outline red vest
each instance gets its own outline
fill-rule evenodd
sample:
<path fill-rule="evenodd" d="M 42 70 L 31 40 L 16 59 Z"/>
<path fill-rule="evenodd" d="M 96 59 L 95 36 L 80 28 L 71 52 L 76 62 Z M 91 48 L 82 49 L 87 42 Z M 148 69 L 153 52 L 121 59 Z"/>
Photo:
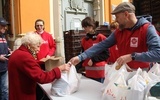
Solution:
<path fill-rule="evenodd" d="M 112 46 L 110 49 L 109 47 L 110 56 L 107 60 L 108 65 L 109 64 L 112 64 L 116 61 L 119 56 L 117 45 Z"/>
<path fill-rule="evenodd" d="M 134 31 L 130 31 L 126 29 L 122 30 L 123 31 L 117 30 L 115 33 L 116 38 L 117 42 L 117 46 L 119 51 L 119 54 L 120 56 L 133 53 L 134 52 L 143 53 L 141 52 L 146 52 L 148 49 L 146 39 L 147 39 L 146 35 L 148 26 L 149 26 L 149 23 L 148 23 L 146 24 L 145 24 L 141 27 L 138 29 Z M 130 68 L 134 69 L 138 69 L 139 67 L 141 68 L 145 68 L 149 67 L 149 63 L 145 62 L 136 61 L 132 61 L 128 63 L 126 64 L 128 64 Z"/>
<path fill-rule="evenodd" d="M 87 59 L 83 62 L 83 66 L 84 66 L 86 71 L 86 75 L 87 77 L 96 78 L 104 78 L 105 72 L 105 67 L 104 67 L 106 63 L 106 61 L 96 62 L 95 64 L 93 61 L 93 66 L 89 67 L 91 66 L 88 66 L 88 61 L 91 59 Z M 106 39 L 106 37 L 104 35 L 100 34 L 98 34 L 95 40 L 91 39 L 86 40 L 85 37 L 83 38 L 81 43 L 84 50 L 84 51 L 91 47 L 91 46 L 95 45 L 100 42 Z"/>

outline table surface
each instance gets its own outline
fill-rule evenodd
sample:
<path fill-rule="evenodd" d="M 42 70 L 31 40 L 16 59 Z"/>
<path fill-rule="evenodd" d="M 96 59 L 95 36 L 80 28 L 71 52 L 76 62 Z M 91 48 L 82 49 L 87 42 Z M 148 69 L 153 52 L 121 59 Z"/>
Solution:
<path fill-rule="evenodd" d="M 82 77 L 81 80 L 80 86 L 78 91 L 70 95 L 65 96 L 63 97 L 53 96 L 51 93 L 51 83 L 45 84 L 39 84 L 42 89 L 46 94 L 49 98 L 51 100 L 100 100 L 102 95 L 102 83 L 100 83 L 91 79 L 84 77 Z"/>

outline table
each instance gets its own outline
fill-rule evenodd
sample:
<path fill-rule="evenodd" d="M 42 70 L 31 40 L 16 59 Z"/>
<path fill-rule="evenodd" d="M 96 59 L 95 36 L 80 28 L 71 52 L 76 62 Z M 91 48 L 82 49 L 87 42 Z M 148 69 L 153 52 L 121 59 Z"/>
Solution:
<path fill-rule="evenodd" d="M 46 94 L 50 100 L 100 100 L 102 95 L 102 91 L 101 89 L 103 84 L 99 82 L 93 80 L 85 77 L 83 76 L 81 79 L 81 81 L 80 86 L 78 91 L 70 95 L 64 96 L 66 97 L 61 97 L 53 96 L 51 93 L 51 83 L 45 84 L 39 84 L 42 89 Z"/>

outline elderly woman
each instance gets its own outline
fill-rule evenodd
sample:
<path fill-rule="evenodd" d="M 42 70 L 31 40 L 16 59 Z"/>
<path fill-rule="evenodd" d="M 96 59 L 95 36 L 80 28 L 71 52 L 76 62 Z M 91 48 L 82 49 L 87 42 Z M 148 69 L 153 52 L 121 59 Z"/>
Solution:
<path fill-rule="evenodd" d="M 22 45 L 17 50 L 13 52 L 9 59 L 8 69 L 9 77 L 9 100 L 36 100 L 36 84 L 37 82 L 42 84 L 51 82 L 55 80 L 55 79 L 59 79 L 61 76 L 61 71 L 67 71 L 70 69 L 70 65 L 69 64 L 65 64 L 55 68 L 48 72 L 43 71 L 38 64 L 35 59 L 35 55 L 39 52 L 41 43 L 42 43 L 42 38 L 37 34 L 31 32 L 31 33 L 26 34 L 22 39 Z"/>

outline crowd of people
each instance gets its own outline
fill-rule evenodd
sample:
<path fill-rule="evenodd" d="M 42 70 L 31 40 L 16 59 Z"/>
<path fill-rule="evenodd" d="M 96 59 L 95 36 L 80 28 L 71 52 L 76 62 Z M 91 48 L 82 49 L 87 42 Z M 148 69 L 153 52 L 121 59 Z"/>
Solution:
<path fill-rule="evenodd" d="M 112 64 L 116 62 L 121 66 L 126 63 L 127 63 L 130 68 L 128 71 L 136 70 L 140 68 L 147 71 L 151 68 L 151 63 L 155 62 L 159 62 L 160 56 L 160 45 L 159 36 L 155 28 L 146 18 L 142 17 L 136 17 L 135 13 L 135 9 L 134 5 L 128 2 L 122 2 L 110 13 L 116 17 L 115 21 L 110 24 L 111 33 L 109 37 L 105 37 L 103 34 L 95 32 L 100 22 L 94 20 L 92 17 L 87 17 L 83 19 L 81 23 L 82 27 L 86 33 L 86 35 L 81 41 L 82 53 L 70 59 L 70 61 L 74 66 L 83 61 L 82 65 L 85 69 L 85 76 L 92 79 L 97 81 L 103 83 L 105 76 L 105 64 Z M 61 77 L 61 72 L 70 70 L 70 63 L 66 63 L 56 67 L 50 71 L 45 71 L 45 63 L 40 61 L 43 58 L 48 58 L 55 55 L 56 48 L 56 44 L 54 39 L 51 34 L 45 31 L 45 22 L 41 19 L 37 19 L 35 22 L 35 31 L 27 33 L 22 39 L 22 44 L 18 49 L 13 52 L 8 48 L 7 41 L 4 35 L 7 29 L 8 22 L 4 18 L 0 18 L 0 80 L 0 100 L 17 100 L 35 100 L 39 97 L 36 97 L 36 89 L 37 83 L 43 84 L 45 83 L 49 83 Z M 12 55 L 8 58 L 8 54 Z"/>
<path fill-rule="evenodd" d="M 71 58 L 70 62 L 75 65 L 84 60 L 88 58 L 94 57 L 97 54 L 103 51 L 108 48 L 113 47 L 111 46 L 117 45 L 119 56 L 116 61 L 119 65 L 120 66 L 121 66 L 126 63 L 127 63 L 131 70 L 135 70 L 139 68 L 141 68 L 144 70 L 149 70 L 151 62 L 158 62 L 160 57 L 160 44 L 159 37 L 154 26 L 146 19 L 143 17 L 141 17 L 137 18 L 135 14 L 135 6 L 132 4 L 128 2 L 122 2 L 124 3 L 120 3 L 112 12 L 112 14 L 116 16 L 116 17 L 115 21 L 119 24 L 119 28 L 114 31 L 108 38 L 101 42 L 96 45 L 93 46 L 85 51 L 81 54 L 72 58 Z"/>
<path fill-rule="evenodd" d="M 0 100 L 8 100 L 8 66 L 7 68 L 8 64 L 7 66 L 8 62 L 8 58 L 5 56 L 7 55 L 12 52 L 10 50 L 8 47 L 7 41 L 5 37 L 5 34 L 7 29 L 7 25 L 9 24 L 4 18 L 0 18 Z"/>

